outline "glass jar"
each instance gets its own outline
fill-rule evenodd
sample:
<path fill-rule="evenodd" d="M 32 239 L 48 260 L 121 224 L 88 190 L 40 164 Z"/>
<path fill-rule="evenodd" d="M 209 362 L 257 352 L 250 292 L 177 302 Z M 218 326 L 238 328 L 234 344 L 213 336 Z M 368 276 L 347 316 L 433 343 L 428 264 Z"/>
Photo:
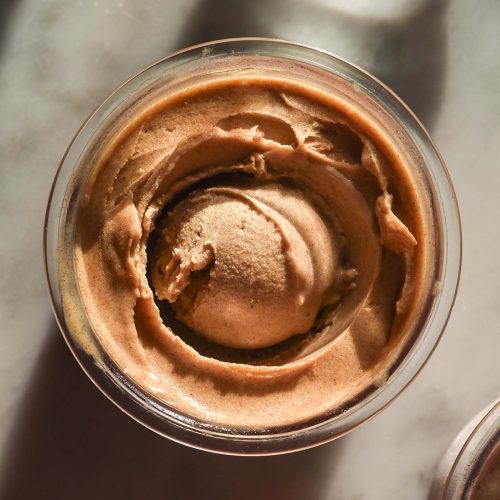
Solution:
<path fill-rule="evenodd" d="M 445 453 L 438 466 L 431 490 L 429 500 L 467 500 L 473 498 L 477 485 L 494 454 L 499 454 L 500 438 L 500 399 L 497 399 L 470 420 L 458 435 Z"/>
<path fill-rule="evenodd" d="M 244 38 L 211 42 L 182 50 L 148 67 L 116 89 L 91 115 L 76 134 L 64 156 L 54 181 L 47 209 L 44 240 L 46 271 L 54 312 L 66 342 L 83 369 L 101 391 L 120 408 L 142 424 L 162 435 L 192 446 L 217 452 L 235 454 L 274 454 L 303 449 L 329 441 L 349 432 L 381 411 L 401 393 L 422 368 L 436 346 L 445 327 L 453 304 L 458 284 L 461 259 L 461 230 L 457 202 L 447 170 L 435 146 L 417 118 L 393 92 L 372 76 L 355 66 L 329 53 L 294 43 L 270 39 Z M 392 123 L 401 140 L 422 165 L 420 173 L 429 192 L 436 242 L 434 286 L 428 298 L 428 305 L 410 344 L 396 362 L 385 383 L 335 413 L 281 428 L 237 429 L 201 421 L 179 412 L 149 395 L 118 369 L 101 348 L 85 315 L 76 280 L 72 247 L 74 241 L 75 220 L 80 192 L 92 170 L 86 160 L 97 152 L 117 128 L 167 90 L 173 92 L 213 77 L 257 71 L 261 74 L 282 76 L 298 82 L 308 82 L 326 91 L 333 86 L 351 99 L 361 95 L 370 104 L 373 115 L 381 114 Z M 69 326 L 69 314 L 81 325 L 77 331 Z M 72 302 L 72 308 L 63 307 L 63 298 Z M 94 363 L 97 356 L 103 362 Z"/>

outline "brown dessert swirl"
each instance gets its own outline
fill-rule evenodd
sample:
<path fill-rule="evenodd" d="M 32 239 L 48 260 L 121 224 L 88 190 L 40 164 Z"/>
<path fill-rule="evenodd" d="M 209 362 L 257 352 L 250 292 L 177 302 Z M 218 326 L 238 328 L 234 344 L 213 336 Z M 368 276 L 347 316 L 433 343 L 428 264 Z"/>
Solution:
<path fill-rule="evenodd" d="M 102 158 L 86 188 L 77 223 L 76 264 L 81 297 L 100 345 L 124 374 L 154 397 L 189 415 L 212 422 L 243 427 L 275 426 L 299 422 L 337 409 L 375 385 L 380 384 L 406 344 L 430 287 L 427 277 L 432 269 L 433 233 L 430 228 L 428 196 L 416 171 L 383 130 L 360 111 L 309 87 L 278 79 L 250 77 L 208 83 L 164 98 L 124 129 Z"/>

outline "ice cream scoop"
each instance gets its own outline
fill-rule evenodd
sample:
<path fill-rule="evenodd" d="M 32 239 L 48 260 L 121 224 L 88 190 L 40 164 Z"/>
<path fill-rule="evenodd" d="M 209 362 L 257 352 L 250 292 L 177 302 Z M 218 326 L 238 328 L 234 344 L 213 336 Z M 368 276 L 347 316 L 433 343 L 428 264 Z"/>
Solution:
<path fill-rule="evenodd" d="M 229 347 L 250 349 L 266 347 L 308 330 L 312 327 L 320 308 L 329 301 L 338 254 L 336 243 L 317 209 L 305 195 L 293 187 L 277 182 L 257 187 L 216 187 L 194 192 L 182 201 L 169 213 L 153 258 L 152 279 L 157 298 L 168 300 L 173 306 L 179 319 L 210 341 Z"/>
<path fill-rule="evenodd" d="M 365 98 L 352 88 L 355 105 L 348 98 L 288 79 L 239 75 L 199 84 L 179 93 L 168 93 L 126 123 L 98 157 L 84 189 L 76 223 L 75 260 L 80 294 L 99 345 L 125 376 L 154 399 L 187 416 L 233 428 L 256 429 L 293 425 L 337 412 L 384 383 L 390 370 L 414 339 L 434 283 L 434 225 L 427 188 L 413 155 L 407 154 L 388 124 L 363 108 Z"/>

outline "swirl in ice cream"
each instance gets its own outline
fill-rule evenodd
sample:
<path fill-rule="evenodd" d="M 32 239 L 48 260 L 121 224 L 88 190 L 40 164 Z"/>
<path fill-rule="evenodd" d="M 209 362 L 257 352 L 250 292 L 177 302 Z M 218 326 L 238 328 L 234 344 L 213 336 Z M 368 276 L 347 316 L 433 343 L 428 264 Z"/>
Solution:
<path fill-rule="evenodd" d="M 250 349 L 270 346 L 297 334 L 307 332 L 313 325 L 319 309 L 327 303 L 327 293 L 334 281 L 336 249 L 325 223 L 300 192 L 280 184 L 273 183 L 251 188 L 217 187 L 194 193 L 174 208 L 167 220 L 158 261 L 153 264 L 153 282 L 156 295 L 171 302 L 184 322 L 213 342 L 231 347 Z M 200 279 L 192 283 L 192 273 L 204 271 L 204 286 L 200 286 Z"/>
<path fill-rule="evenodd" d="M 210 82 L 164 98 L 125 127 L 100 160 L 85 190 L 77 226 L 76 259 L 80 292 L 99 343 L 124 373 L 153 396 L 195 417 L 237 426 L 279 425 L 304 420 L 334 410 L 380 382 L 398 357 L 424 305 L 433 239 L 428 220 L 428 198 L 420 180 L 391 141 L 390 135 L 353 107 L 309 87 L 276 79 L 251 77 Z"/>

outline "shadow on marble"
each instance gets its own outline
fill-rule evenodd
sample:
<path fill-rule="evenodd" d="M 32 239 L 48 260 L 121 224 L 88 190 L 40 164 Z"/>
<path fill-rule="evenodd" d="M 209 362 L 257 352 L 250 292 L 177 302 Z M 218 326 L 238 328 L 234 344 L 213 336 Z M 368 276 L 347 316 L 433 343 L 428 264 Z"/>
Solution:
<path fill-rule="evenodd" d="M 375 38 L 380 37 L 382 41 L 377 43 L 373 57 L 373 67 L 367 69 L 389 86 L 405 101 L 427 128 L 432 131 L 440 109 L 443 96 L 448 59 L 447 54 L 447 39 L 446 18 L 449 0 L 419 0 L 413 4 L 418 6 L 411 13 L 394 23 L 380 23 L 373 33 Z"/>
<path fill-rule="evenodd" d="M 6 34 L 8 24 L 15 13 L 16 8 L 18 7 L 22 0 L 1 0 L 0 3 L 0 55 L 2 54 L 4 46 L 4 38 Z"/>
<path fill-rule="evenodd" d="M 319 499 L 329 477 L 342 453 L 343 439 L 311 450 L 277 457 L 232 457 L 211 454 L 186 447 L 160 437 L 141 426 L 120 411 L 98 391 L 79 368 L 54 325 L 51 329 L 27 387 L 6 452 L 0 476 L 0 499 L 58 499 L 87 500 L 91 498 L 138 498 L 232 499 L 281 498 L 289 500 Z"/>
<path fill-rule="evenodd" d="M 394 1 L 394 9 L 399 14 L 388 17 L 378 17 L 366 15 L 363 10 L 342 9 L 339 2 L 333 3 L 322 0 L 256 0 L 252 2 L 236 2 L 232 0 L 200 0 L 192 10 L 176 44 L 177 48 L 223 38 L 253 36 L 289 39 L 328 50 L 364 67 L 392 88 L 413 110 L 428 128 L 432 129 L 441 104 L 447 61 L 447 36 L 445 22 L 449 0 L 418 0 L 414 2 Z M 273 18 L 279 13 L 283 13 L 281 24 Z M 305 30 L 304 25 L 315 28 Z"/>

